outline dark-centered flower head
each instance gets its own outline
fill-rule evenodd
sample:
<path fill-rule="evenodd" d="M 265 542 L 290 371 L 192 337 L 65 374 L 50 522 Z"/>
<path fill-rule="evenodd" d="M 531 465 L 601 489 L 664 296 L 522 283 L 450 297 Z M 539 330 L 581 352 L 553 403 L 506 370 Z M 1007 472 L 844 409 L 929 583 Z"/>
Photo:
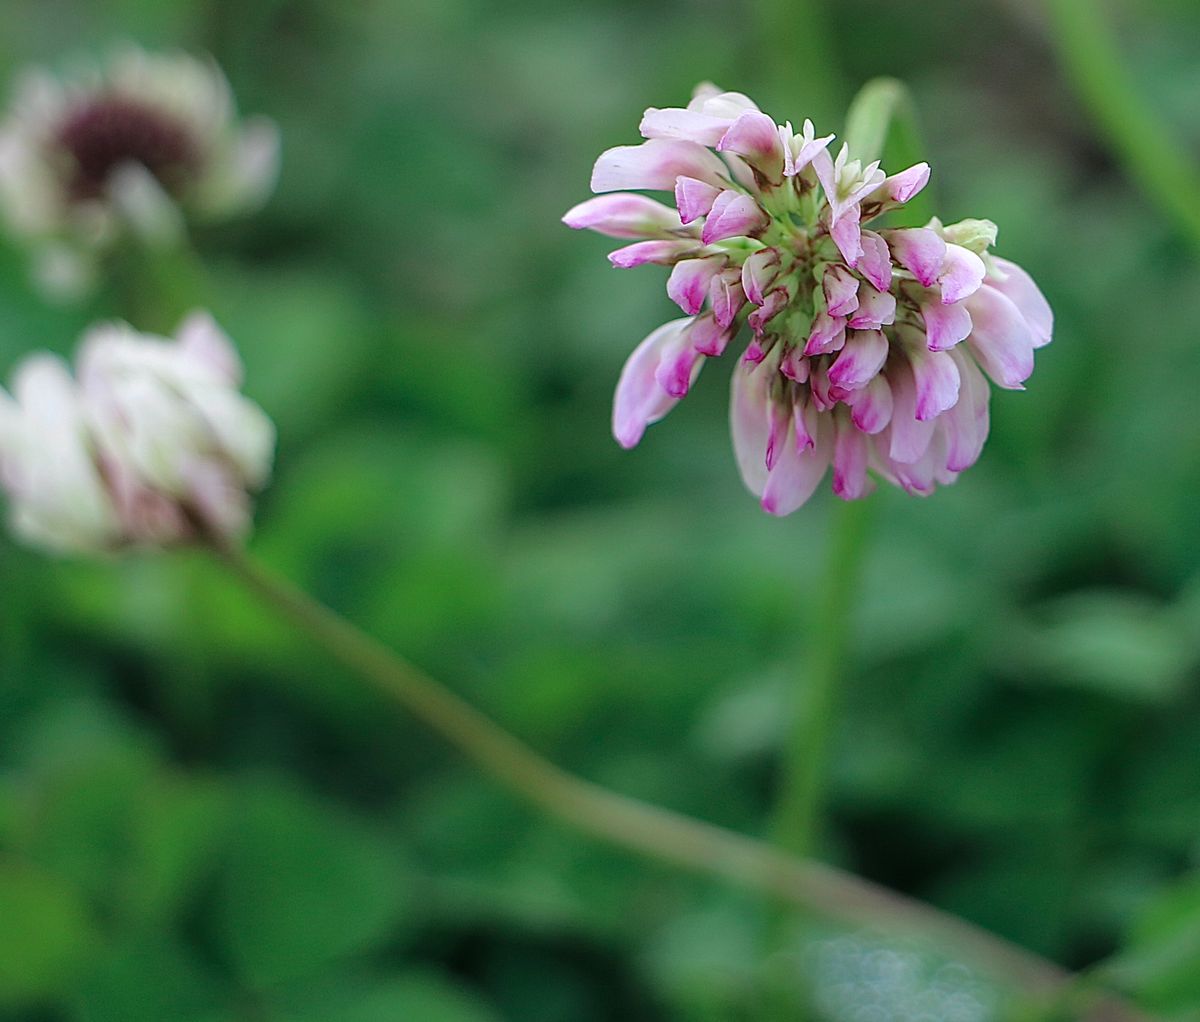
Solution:
<path fill-rule="evenodd" d="M 61 79 L 40 70 L 27 71 L 21 79 L 7 119 L 0 131 L 0 206 L 11 231 L 33 246 L 39 280 L 55 295 L 70 296 L 87 288 L 98 254 L 125 235 L 153 245 L 175 240 L 182 232 L 186 218 L 217 219 L 257 206 L 272 189 L 278 170 L 278 134 L 273 122 L 259 118 L 238 122 L 229 83 L 214 63 L 181 54 L 151 55 L 132 48 L 117 53 L 100 68 L 86 68 Z"/>
<path fill-rule="evenodd" d="M 648 109 L 640 125 L 644 143 L 607 150 L 596 162 L 591 189 L 602 194 L 568 211 L 564 222 L 632 242 L 609 255 L 618 268 L 653 263 L 672 266 L 666 290 L 686 315 L 653 331 L 627 360 L 614 399 L 613 429 L 619 443 L 630 448 L 686 394 L 707 358 L 719 356 L 741 332 L 751 336 L 732 378 L 732 440 L 743 478 L 768 512 L 787 515 L 808 500 L 832 463 L 834 493 L 846 500 L 863 496 L 872 489 L 871 473 L 920 495 L 952 481 L 978 458 L 988 431 L 989 386 L 984 374 L 1001 387 L 1019 390 L 1033 369 L 1033 351 L 1051 341 L 1053 314 L 1037 286 L 1021 268 L 990 253 L 997 227 L 985 219 L 913 228 L 872 230 L 866 225 L 910 201 L 928 182 L 930 169 L 924 162 L 888 177 L 876 161 L 864 165 L 844 145 L 832 156 L 832 136 L 817 137 L 812 123 L 777 125 L 746 96 L 702 84 L 686 108 Z M 673 192 L 674 208 L 635 193 L 640 190 Z"/>

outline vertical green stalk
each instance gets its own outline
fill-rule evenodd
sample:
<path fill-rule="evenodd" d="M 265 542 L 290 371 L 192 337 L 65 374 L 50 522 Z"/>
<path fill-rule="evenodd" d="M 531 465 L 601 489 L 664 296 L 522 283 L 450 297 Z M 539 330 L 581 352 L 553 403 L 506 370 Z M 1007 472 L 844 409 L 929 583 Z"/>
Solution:
<path fill-rule="evenodd" d="M 1191 242 L 1200 248 L 1200 172 L 1174 139 L 1168 126 L 1140 99 L 1138 87 L 1124 65 L 1114 36 L 1103 20 L 1103 7 L 1092 0 L 1050 0 L 1046 7 L 1051 20 L 1052 38 L 1065 72 L 1111 150 L 1144 193 L 1185 233 Z"/>
<path fill-rule="evenodd" d="M 810 654 L 802 668 L 804 683 L 794 714 L 794 723 L 784 749 L 780 793 L 771 823 L 772 836 L 781 847 L 803 855 L 811 854 L 819 830 L 831 743 L 836 730 L 839 695 L 845 679 L 856 595 L 859 587 L 869 530 L 870 509 L 866 500 L 835 504 L 831 522 L 825 576 L 815 595 Z M 865 163 L 882 157 L 885 150 L 896 159 L 898 169 L 920 160 L 918 132 L 913 105 L 905 85 L 895 79 L 881 78 L 866 83 L 850 106 L 844 135 L 854 156 Z M 922 207 L 909 212 L 924 213 Z"/>
<path fill-rule="evenodd" d="M 793 726 L 785 750 L 780 794 L 775 810 L 772 829 L 774 840 L 782 847 L 803 856 L 811 853 L 816 839 L 823 800 L 830 748 L 836 727 L 839 697 L 846 671 L 854 605 L 860 581 L 867 542 L 871 509 L 869 501 L 838 502 L 833 510 L 825 576 L 815 595 L 811 651 L 804 667 L 805 684 L 793 713 Z"/>

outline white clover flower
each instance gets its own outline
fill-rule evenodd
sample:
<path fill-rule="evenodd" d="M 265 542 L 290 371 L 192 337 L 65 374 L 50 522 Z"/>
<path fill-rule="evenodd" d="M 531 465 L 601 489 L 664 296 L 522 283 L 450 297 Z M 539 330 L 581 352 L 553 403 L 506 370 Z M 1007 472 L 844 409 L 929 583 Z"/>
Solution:
<path fill-rule="evenodd" d="M 121 238 L 131 236 L 144 244 L 163 245 L 180 238 L 187 219 L 219 219 L 258 207 L 270 193 L 278 174 L 279 137 L 275 124 L 264 117 L 238 121 L 230 85 L 215 63 L 179 53 L 153 55 L 128 47 L 112 56 L 102 67 L 86 67 L 60 79 L 39 68 L 22 74 L 6 121 L 0 129 L 0 209 L 10 231 L 33 247 L 38 280 L 53 296 L 72 297 L 86 290 L 95 275 L 97 257 Z"/>
<path fill-rule="evenodd" d="M 33 355 L 15 372 L 11 398 L 0 390 L 0 481 L 9 498 L 13 530 L 26 541 L 58 551 L 98 553 L 136 545 L 165 546 L 210 536 L 237 537 L 247 530 L 250 519 L 249 492 L 261 488 L 268 479 L 274 446 L 274 427 L 262 410 L 239 393 L 241 365 L 231 343 L 208 313 L 191 314 L 171 340 L 140 333 L 120 322 L 93 327 L 82 341 L 74 380 L 61 360 L 46 354 Z"/>

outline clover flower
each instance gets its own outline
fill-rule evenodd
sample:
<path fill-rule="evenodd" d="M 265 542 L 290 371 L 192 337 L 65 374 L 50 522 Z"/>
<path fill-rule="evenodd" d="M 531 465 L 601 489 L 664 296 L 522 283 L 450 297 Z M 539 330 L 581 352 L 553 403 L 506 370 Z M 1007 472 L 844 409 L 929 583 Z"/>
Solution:
<path fill-rule="evenodd" d="M 866 226 L 904 205 L 926 186 L 931 170 L 924 162 L 888 177 L 876 161 L 865 165 L 842 145 L 835 158 L 829 150 L 833 135 L 818 137 L 812 123 L 778 125 L 745 96 L 704 84 L 686 108 L 647 109 L 640 125 L 645 142 L 604 151 L 595 164 L 590 187 L 600 195 L 571 209 L 563 222 L 631 242 L 608 256 L 617 268 L 653 263 L 671 266 L 666 292 L 686 315 L 656 329 L 637 347 L 624 366 L 614 400 L 613 431 L 621 445 L 631 447 L 689 391 L 707 358 L 720 356 L 744 329 L 751 335 L 732 379 L 731 427 L 734 450 L 745 483 L 770 514 L 789 514 L 808 500 L 832 464 L 832 490 L 844 500 L 860 498 L 874 488 L 870 472 L 915 494 L 928 494 L 976 462 L 988 433 L 989 382 L 1019 390 L 1033 370 L 1033 351 L 1051 341 L 1053 314 L 1039 289 L 1020 266 L 990 254 L 997 227 L 984 219 L 906 229 Z M 631 191 L 671 191 L 674 208 Z"/>
<path fill-rule="evenodd" d="M 258 206 L 271 191 L 278 173 L 278 129 L 264 117 L 239 122 L 228 80 L 213 62 L 176 53 L 155 55 L 127 47 L 98 67 L 83 67 L 60 79 L 38 68 L 22 74 L 6 121 L 0 129 L 0 206 L 10 231 L 34 249 L 36 278 L 52 296 L 75 297 L 90 287 L 98 258 L 125 236 L 156 246 L 180 237 L 186 219 L 217 220 Z"/>
<path fill-rule="evenodd" d="M 60 359 L 47 353 L 32 354 L 14 373 L 11 397 L 0 389 L 0 483 L 9 498 L 13 531 L 31 543 L 59 551 L 99 553 L 134 545 L 165 546 L 209 536 L 236 537 L 249 527 L 249 491 L 263 486 L 270 471 L 275 429 L 262 410 L 239 393 L 241 366 L 232 344 L 207 313 L 194 313 L 181 325 L 174 340 L 143 334 L 122 323 L 103 324 L 88 330 L 79 349 L 75 378 Z"/>

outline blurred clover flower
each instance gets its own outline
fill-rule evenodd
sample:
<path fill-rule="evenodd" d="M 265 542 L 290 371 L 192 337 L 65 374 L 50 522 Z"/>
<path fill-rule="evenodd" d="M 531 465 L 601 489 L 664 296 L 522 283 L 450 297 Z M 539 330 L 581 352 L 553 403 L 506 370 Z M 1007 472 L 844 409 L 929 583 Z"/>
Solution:
<path fill-rule="evenodd" d="M 0 134 L 0 205 L 11 233 L 31 244 L 38 282 L 53 297 L 70 298 L 85 292 L 94 279 L 98 257 L 126 236 L 152 246 L 172 243 L 182 236 L 186 217 L 217 220 L 259 206 L 272 191 L 278 172 L 279 137 L 275 123 L 262 117 L 239 122 L 228 80 L 213 62 L 181 54 L 151 55 L 133 47 L 118 51 L 100 67 L 86 67 L 60 79 L 40 69 L 27 70 L 18 81 L 15 98 Z"/>
<path fill-rule="evenodd" d="M 174 340 L 143 334 L 122 323 L 96 325 L 82 338 L 75 379 L 61 359 L 47 353 L 32 354 L 14 373 L 11 397 L 0 389 L 0 481 L 9 498 L 13 530 L 28 542 L 58 551 L 98 553 L 135 545 L 163 546 L 208 536 L 235 537 L 247 530 L 250 514 L 248 491 L 263 486 L 269 474 L 274 445 L 274 427 L 262 410 L 239 393 L 241 366 L 233 345 L 207 313 L 194 313 L 181 325 Z"/>
<path fill-rule="evenodd" d="M 923 228 L 869 230 L 865 224 L 906 204 L 930 179 L 924 162 L 888 177 L 875 161 L 865 166 L 843 145 L 835 158 L 808 120 L 797 134 L 789 123 L 779 127 L 746 96 L 702 84 L 687 108 L 647 109 L 640 125 L 643 144 L 609 149 L 596 162 L 590 187 L 601 195 L 572 208 L 563 219 L 569 225 L 632 241 L 608 256 L 617 268 L 652 263 L 672 266 L 666 292 L 688 315 L 657 328 L 637 347 L 624 366 L 614 401 L 613 432 L 622 446 L 631 447 L 688 392 L 706 358 L 719 356 L 746 325 L 753 334 L 732 380 L 731 423 L 734 449 L 744 481 L 771 514 L 789 514 L 810 498 L 832 462 L 834 493 L 850 501 L 873 489 L 868 470 L 912 493 L 927 494 L 976 462 L 988 431 L 989 376 L 1000 387 L 1019 390 L 1033 370 L 1033 351 L 1051 341 L 1052 313 L 1040 290 L 1019 266 L 989 254 L 997 227 L 984 219 L 943 226 L 936 218 Z M 627 190 L 674 191 L 675 208 Z"/>

